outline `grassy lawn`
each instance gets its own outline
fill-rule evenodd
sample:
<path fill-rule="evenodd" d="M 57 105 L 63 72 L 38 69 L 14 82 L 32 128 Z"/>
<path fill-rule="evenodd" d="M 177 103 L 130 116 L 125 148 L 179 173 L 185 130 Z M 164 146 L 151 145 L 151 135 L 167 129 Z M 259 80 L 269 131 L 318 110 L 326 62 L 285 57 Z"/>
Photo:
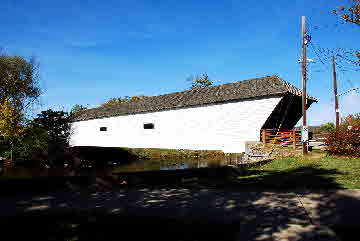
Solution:
<path fill-rule="evenodd" d="M 321 153 L 314 153 L 304 158 L 290 158 L 278 159 L 259 167 L 247 169 L 244 174 L 236 179 L 236 184 L 240 186 L 253 187 L 276 188 L 341 188 L 356 189 L 360 188 L 360 158 L 332 157 L 327 157 Z"/>

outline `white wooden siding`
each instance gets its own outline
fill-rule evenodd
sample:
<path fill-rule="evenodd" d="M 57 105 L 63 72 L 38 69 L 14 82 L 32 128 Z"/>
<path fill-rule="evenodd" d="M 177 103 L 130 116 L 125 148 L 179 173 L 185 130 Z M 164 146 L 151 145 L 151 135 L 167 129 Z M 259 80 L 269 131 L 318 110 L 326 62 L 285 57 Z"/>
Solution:
<path fill-rule="evenodd" d="M 217 104 L 200 107 L 178 109 L 149 113 L 121 116 L 77 122 L 73 123 L 70 144 L 74 146 L 128 147 L 137 148 L 156 148 L 179 149 L 206 150 L 221 150 L 227 153 L 236 153 L 245 152 L 245 141 L 258 141 L 260 138 L 260 129 L 268 117 L 281 99 L 281 97 L 269 98 L 241 101 L 233 103 Z M 154 123 L 155 129 L 143 129 L 143 123 Z M 100 127 L 107 127 L 107 132 L 100 131 Z"/>

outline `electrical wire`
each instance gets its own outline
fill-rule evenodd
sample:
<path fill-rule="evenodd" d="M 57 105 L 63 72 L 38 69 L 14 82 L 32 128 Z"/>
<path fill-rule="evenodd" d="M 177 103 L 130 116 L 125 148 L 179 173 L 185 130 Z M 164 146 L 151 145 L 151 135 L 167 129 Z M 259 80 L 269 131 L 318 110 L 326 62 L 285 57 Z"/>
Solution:
<path fill-rule="evenodd" d="M 329 30 L 333 27 L 339 27 L 341 24 L 327 25 L 326 24 L 326 28 L 321 28 L 312 24 L 311 18 L 308 18 L 311 20 L 307 22 L 307 34 L 311 36 L 311 41 L 308 42 L 309 49 L 311 53 L 315 56 L 316 62 L 321 63 L 316 67 L 322 66 L 318 69 L 313 69 L 313 65 L 309 65 L 309 68 L 307 68 L 307 75 L 310 80 L 312 72 L 327 72 L 331 73 L 331 66 L 332 56 L 335 56 L 335 61 L 337 73 L 339 73 L 337 77 L 338 87 L 341 93 L 336 96 L 340 97 L 344 96 L 354 91 L 359 93 L 360 87 L 355 88 L 352 82 L 351 78 L 349 78 L 348 74 L 355 71 L 360 71 L 360 63 L 353 59 L 355 58 L 354 52 L 360 52 L 359 50 L 340 48 L 324 48 L 316 41 L 314 41 L 314 34 L 326 29 Z M 334 104 L 336 98 L 332 95 L 330 98 L 330 104 Z M 325 84 L 329 89 L 329 93 L 334 90 L 330 87 L 329 83 Z M 345 91 L 345 82 L 350 88 Z"/>

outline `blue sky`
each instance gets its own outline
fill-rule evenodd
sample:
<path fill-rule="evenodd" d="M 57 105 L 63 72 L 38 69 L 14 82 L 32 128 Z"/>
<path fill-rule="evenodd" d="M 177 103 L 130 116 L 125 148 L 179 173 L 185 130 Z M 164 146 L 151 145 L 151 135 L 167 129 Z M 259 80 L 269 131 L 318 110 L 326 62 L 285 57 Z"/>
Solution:
<path fill-rule="evenodd" d="M 249 0 L 237 1 L 233 0 L 213 1 L 177 1 L 173 0 L 141 1 L 130 0 L 104 1 L 50 1 L 2 0 L 0 15 L 0 45 L 10 54 L 25 56 L 36 55 L 41 65 L 41 86 L 44 90 L 39 110 L 48 108 L 69 110 L 74 103 L 94 107 L 113 97 L 139 95 L 155 95 L 185 90 L 190 87 L 186 78 L 193 74 L 206 72 L 218 84 L 276 74 L 298 87 L 301 87 L 301 69 L 297 61 L 301 54 L 301 16 L 306 15 L 308 21 L 314 47 L 333 48 L 345 47 L 359 50 L 360 28 L 349 24 L 337 25 L 338 20 L 330 11 L 344 1 L 328 0 L 310 1 L 306 0 L 254 1 Z M 319 99 L 319 103 L 311 106 L 308 119 L 311 125 L 333 120 L 332 75 L 329 61 L 320 62 L 312 49 L 308 47 L 308 57 L 317 60 L 309 68 L 309 76 L 308 87 L 309 93 Z M 341 114 L 360 112 L 360 93 L 353 92 L 340 98 Z M 356 86 L 360 86 L 360 71 L 349 71 L 339 74 L 339 93 Z"/>

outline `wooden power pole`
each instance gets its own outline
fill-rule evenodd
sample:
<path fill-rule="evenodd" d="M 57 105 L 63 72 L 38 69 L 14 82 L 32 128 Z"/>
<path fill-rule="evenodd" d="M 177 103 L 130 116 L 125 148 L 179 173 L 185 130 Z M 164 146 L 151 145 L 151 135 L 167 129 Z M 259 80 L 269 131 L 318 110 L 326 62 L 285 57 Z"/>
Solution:
<path fill-rule="evenodd" d="M 304 41 L 308 41 L 306 39 L 305 19 L 305 16 L 302 16 L 302 89 L 303 87 L 302 96 L 303 118 L 303 128 L 302 135 L 304 135 L 305 131 L 303 130 L 307 128 L 306 126 L 307 122 L 306 121 L 306 107 L 307 103 L 306 86 L 306 44 L 308 44 Z M 307 154 L 308 150 L 307 149 L 307 140 L 304 140 L 304 138 L 302 144 L 303 154 Z"/>
<path fill-rule="evenodd" d="M 337 85 L 336 73 L 335 64 L 335 59 L 333 55 L 332 57 L 333 74 L 334 93 L 335 101 L 335 106 L 336 122 L 336 130 L 338 130 L 339 126 L 339 106 L 338 102 Z"/>

